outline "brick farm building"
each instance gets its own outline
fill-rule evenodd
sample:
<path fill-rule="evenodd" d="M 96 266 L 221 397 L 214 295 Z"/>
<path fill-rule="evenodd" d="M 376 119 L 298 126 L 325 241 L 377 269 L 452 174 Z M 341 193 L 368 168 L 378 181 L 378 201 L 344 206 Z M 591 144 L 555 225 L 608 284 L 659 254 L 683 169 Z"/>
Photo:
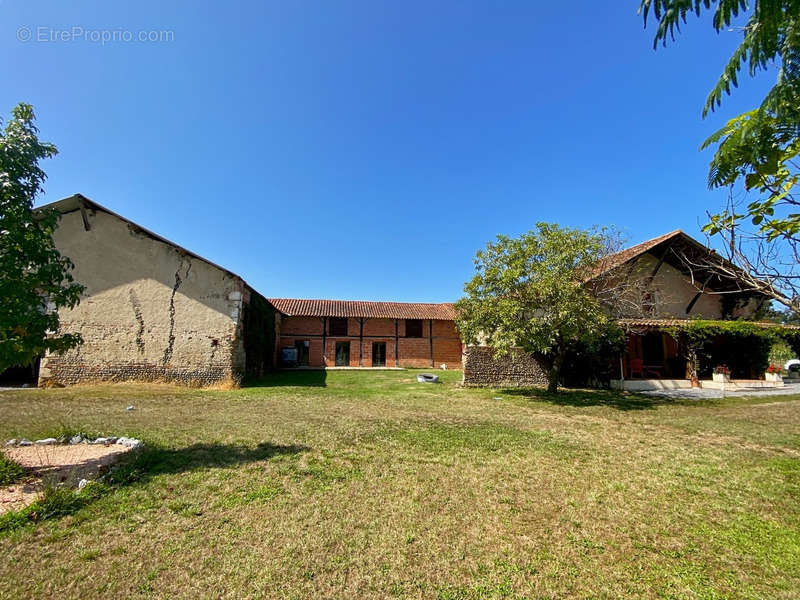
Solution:
<path fill-rule="evenodd" d="M 404 303 L 325 300 L 269 299 L 280 315 L 277 336 L 281 357 L 290 357 L 291 362 L 299 366 L 316 367 L 430 367 L 444 365 L 461 368 L 461 341 L 454 322 L 455 314 L 453 304 Z"/>

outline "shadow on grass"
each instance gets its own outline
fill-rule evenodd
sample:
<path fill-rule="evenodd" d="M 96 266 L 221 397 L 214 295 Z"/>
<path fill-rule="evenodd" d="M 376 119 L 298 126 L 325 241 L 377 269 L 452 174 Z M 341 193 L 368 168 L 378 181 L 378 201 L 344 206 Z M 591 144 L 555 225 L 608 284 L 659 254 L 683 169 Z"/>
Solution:
<path fill-rule="evenodd" d="M 205 468 L 223 468 L 306 452 L 309 448 L 299 445 L 277 445 L 269 443 L 262 443 L 255 447 L 220 444 L 199 444 L 177 449 L 146 446 L 123 457 L 119 464 L 111 468 L 101 481 L 92 482 L 77 493 L 72 487 L 46 486 L 40 498 L 30 505 L 18 511 L 8 512 L 0 515 L 0 534 L 40 521 L 72 514 L 98 500 L 109 493 L 127 486 L 142 484 L 159 475 L 183 473 Z"/>
<path fill-rule="evenodd" d="M 296 370 L 281 370 L 268 373 L 261 377 L 244 380 L 243 387 L 326 387 L 327 372 L 323 369 L 298 369 Z"/>
<path fill-rule="evenodd" d="M 639 410 L 651 410 L 660 405 L 671 404 L 677 404 L 674 399 L 609 390 L 580 390 L 562 389 L 555 393 L 550 393 L 543 389 L 531 388 L 505 388 L 499 391 L 504 395 L 520 397 L 535 401 L 561 406 L 583 407 L 606 406 L 624 411 Z"/>
<path fill-rule="evenodd" d="M 177 449 L 166 449 L 146 446 L 128 460 L 124 460 L 110 472 L 108 479 L 110 483 L 119 485 L 145 481 L 157 475 L 182 473 L 204 468 L 224 468 L 252 462 L 263 461 L 280 456 L 297 454 L 310 449 L 301 445 L 277 445 L 264 442 L 253 448 L 246 446 L 219 444 L 199 444 Z"/>

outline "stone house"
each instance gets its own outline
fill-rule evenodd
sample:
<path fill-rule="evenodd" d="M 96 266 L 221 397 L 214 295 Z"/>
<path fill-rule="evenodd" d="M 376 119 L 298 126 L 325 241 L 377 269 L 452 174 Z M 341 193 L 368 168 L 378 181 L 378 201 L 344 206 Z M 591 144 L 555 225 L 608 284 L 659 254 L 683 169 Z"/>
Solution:
<path fill-rule="evenodd" d="M 713 252 L 679 229 L 636 245 L 610 256 L 599 266 L 596 275 L 616 279 L 627 288 L 621 293 L 619 305 L 608 307 L 626 333 L 625 351 L 619 356 L 609 357 L 614 380 L 621 381 L 635 379 L 688 380 L 686 358 L 681 355 L 677 341 L 667 332 L 670 328 L 692 319 L 721 320 L 739 319 L 752 320 L 767 299 L 759 294 L 739 290 L 735 281 L 727 280 L 705 267 Z M 465 385 L 546 385 L 545 371 L 535 359 L 520 352 L 496 359 L 490 347 L 474 346 L 465 349 L 463 365 Z M 565 377 L 574 377 L 578 374 L 567 372 Z"/>
<path fill-rule="evenodd" d="M 178 382 L 191 385 L 236 385 L 248 373 L 258 374 L 275 365 L 275 312 L 271 305 L 239 276 L 144 228 L 81 195 L 76 195 L 46 206 L 61 212 L 61 220 L 53 236 L 57 248 L 74 262 L 73 278 L 87 287 L 79 305 L 60 314 L 62 329 L 82 334 L 85 343 L 61 356 L 50 355 L 42 357 L 38 374 L 40 385 L 129 380 Z"/>
<path fill-rule="evenodd" d="M 454 323 L 455 313 L 453 304 L 378 302 L 327 300 L 310 300 L 274 298 L 269 300 L 279 313 L 278 328 L 279 352 L 287 364 L 310 367 L 436 367 L 444 364 L 451 368 L 460 368 L 462 349 L 460 337 Z"/>

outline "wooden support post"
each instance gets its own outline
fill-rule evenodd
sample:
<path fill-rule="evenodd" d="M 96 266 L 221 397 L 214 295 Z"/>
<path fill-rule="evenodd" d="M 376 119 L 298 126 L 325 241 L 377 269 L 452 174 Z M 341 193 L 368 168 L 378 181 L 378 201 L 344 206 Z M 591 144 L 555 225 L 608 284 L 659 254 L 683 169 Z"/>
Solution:
<path fill-rule="evenodd" d="M 85 204 L 83 200 L 79 200 L 79 206 L 84 227 L 85 231 L 90 231 L 91 227 L 88 219 L 88 215 L 86 209 Z"/>
<path fill-rule="evenodd" d="M 359 321 L 360 328 L 359 337 L 359 366 L 362 367 L 363 365 L 363 334 L 364 318 L 360 318 Z"/>
<path fill-rule="evenodd" d="M 399 326 L 398 321 L 399 320 L 395 319 L 395 346 L 394 350 L 395 358 L 395 367 L 399 367 Z"/>
<path fill-rule="evenodd" d="M 435 367 L 434 360 L 434 352 L 433 329 L 433 321 L 432 318 L 429 322 L 429 330 L 430 352 L 430 357 L 431 367 Z"/>
<path fill-rule="evenodd" d="M 322 366 L 326 368 L 326 346 L 327 324 L 327 318 L 323 316 L 322 321 L 323 330 L 322 333 Z"/>
<path fill-rule="evenodd" d="M 713 274 L 706 279 L 701 288 L 696 294 L 687 306 L 685 311 L 688 316 L 696 303 L 702 296 L 706 287 L 712 278 Z"/>
<path fill-rule="evenodd" d="M 662 253 L 655 267 L 651 273 L 648 279 L 647 286 L 651 284 L 664 262 L 667 255 L 670 249 L 670 246 L 667 246 Z"/>

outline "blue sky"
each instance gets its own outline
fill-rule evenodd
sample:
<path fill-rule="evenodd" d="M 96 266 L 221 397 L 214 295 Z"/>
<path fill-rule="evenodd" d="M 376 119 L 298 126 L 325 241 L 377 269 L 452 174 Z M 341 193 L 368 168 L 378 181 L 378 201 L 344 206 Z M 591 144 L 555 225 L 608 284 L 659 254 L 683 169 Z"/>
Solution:
<path fill-rule="evenodd" d="M 57 144 L 60 156 L 43 164 L 49 177 L 41 204 L 78 192 L 238 273 L 266 296 L 422 301 L 454 301 L 472 272 L 473 253 L 497 234 L 517 235 L 543 220 L 575 227 L 616 224 L 634 243 L 679 227 L 698 238 L 703 214 L 724 202 L 724 193 L 707 191 L 705 181 L 710 153 L 697 151 L 702 139 L 728 118 L 756 104 L 774 75 L 747 80 L 710 119 L 701 120 L 702 103 L 741 34 L 715 34 L 708 19 L 691 21 L 675 44 L 652 51 L 653 26 L 643 30 L 637 0 L 545 2 L 352 1 L 208 2 L 193 0 L 118 2 L 103 0 L 0 0 L 0 112 L 5 117 L 20 100 L 35 105 L 42 138 Z M 98 41 L 105 32 L 136 38 L 140 31 L 168 32 L 166 42 Z"/>

